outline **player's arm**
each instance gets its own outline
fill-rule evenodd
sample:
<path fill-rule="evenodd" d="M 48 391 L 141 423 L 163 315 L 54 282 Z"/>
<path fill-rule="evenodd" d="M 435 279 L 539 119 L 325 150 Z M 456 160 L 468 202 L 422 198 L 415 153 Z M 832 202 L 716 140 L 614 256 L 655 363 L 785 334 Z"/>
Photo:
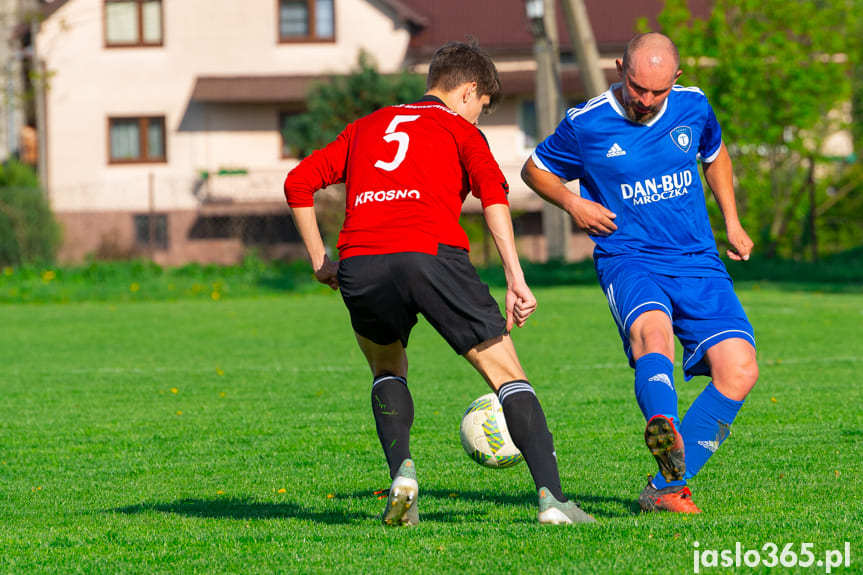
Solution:
<path fill-rule="evenodd" d="M 481 132 L 473 128 L 461 143 L 459 151 L 462 164 L 467 171 L 471 191 L 481 202 L 485 219 L 502 262 L 507 282 L 507 291 L 505 301 L 507 323 L 506 328 L 509 332 L 514 325 L 522 327 L 530 315 L 535 311 L 537 302 L 526 283 L 516 250 L 510 210 L 507 197 L 508 185 Z"/>
<path fill-rule="evenodd" d="M 733 261 L 748 260 L 754 244 L 740 223 L 736 203 L 733 181 L 732 161 L 724 143 L 722 142 L 719 153 L 711 163 L 703 163 L 703 170 L 706 181 L 716 199 L 724 218 L 728 240 L 731 247 L 726 253 Z"/>
<path fill-rule="evenodd" d="M 531 156 L 522 167 L 521 176 L 524 182 L 536 193 L 546 201 L 560 208 L 569 213 L 578 227 L 591 235 L 598 236 L 608 236 L 618 228 L 613 221 L 616 215 L 605 207 L 598 203 L 581 197 L 568 189 L 557 175 L 539 168 Z"/>
<path fill-rule="evenodd" d="M 292 207 L 292 215 L 296 226 L 310 258 L 315 277 L 319 282 L 329 286 L 334 290 L 338 288 L 337 272 L 339 263 L 331 261 L 327 255 L 323 241 L 320 234 L 314 206 L 310 207 Z"/>
<path fill-rule="evenodd" d="M 503 203 L 489 205 L 484 207 L 483 213 L 494 242 L 502 261 L 507 283 L 507 291 L 505 299 L 507 325 L 506 330 L 510 331 L 514 325 L 522 327 L 530 315 L 535 311 L 537 304 L 536 300 L 526 283 L 517 253 L 509 206 Z"/>
<path fill-rule="evenodd" d="M 328 258 L 320 233 L 314 207 L 314 193 L 329 185 L 344 181 L 348 145 L 353 128 L 350 124 L 335 140 L 322 149 L 314 152 L 288 173 L 284 183 L 284 192 L 292 213 L 295 224 L 310 258 L 316 280 L 334 289 L 338 289 L 337 271 L 339 265 Z"/>

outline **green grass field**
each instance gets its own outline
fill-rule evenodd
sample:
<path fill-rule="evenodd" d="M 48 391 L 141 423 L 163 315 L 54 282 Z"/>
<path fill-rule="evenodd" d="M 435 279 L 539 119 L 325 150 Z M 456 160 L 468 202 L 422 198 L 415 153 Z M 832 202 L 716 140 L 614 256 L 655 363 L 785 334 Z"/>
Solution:
<path fill-rule="evenodd" d="M 814 555 L 812 567 L 699 567 L 702 573 L 825 573 L 827 551 L 851 549 L 851 567 L 833 567 L 832 573 L 863 573 L 863 480 L 863 385 L 863 294 L 826 294 L 753 289 L 751 285 L 738 289 L 759 340 L 760 381 L 738 417 L 730 439 L 690 485 L 703 515 L 690 517 L 640 513 L 635 499 L 655 466 L 642 441 L 643 422 L 632 392 L 632 377 L 598 286 L 536 288 L 540 308 L 528 325 L 514 334 L 522 362 L 545 408 L 555 439 L 564 489 L 598 520 L 596 525 L 541 527 L 536 523 L 536 499 L 526 465 L 499 471 L 479 467 L 463 453 L 457 433 L 461 414 L 471 400 L 487 391 L 480 378 L 423 322 L 414 330 L 409 349 L 416 414 L 412 446 L 419 473 L 421 526 L 414 529 L 384 529 L 377 520 L 384 503 L 372 494 L 390 483 L 369 408 L 370 378 L 337 293 L 317 293 L 124 302 L 4 304 L 0 312 L 0 573 L 651 573 L 693 573 L 695 551 L 758 550 L 769 564 L 769 543 L 799 553 L 805 543 Z M 703 377 L 684 384 L 677 361 L 682 413 L 707 382 Z"/>

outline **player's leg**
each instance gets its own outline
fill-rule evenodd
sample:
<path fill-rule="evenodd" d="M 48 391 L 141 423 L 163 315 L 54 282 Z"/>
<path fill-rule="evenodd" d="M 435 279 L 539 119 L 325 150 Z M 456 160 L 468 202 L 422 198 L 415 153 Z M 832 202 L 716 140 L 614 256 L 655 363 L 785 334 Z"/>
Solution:
<path fill-rule="evenodd" d="M 527 462 L 541 495 L 553 488 L 564 510 L 548 510 L 549 521 L 570 523 L 574 521 L 593 520 L 562 495 L 552 439 L 547 427 L 544 413 L 520 364 L 510 337 L 506 332 L 506 322 L 495 299 L 491 295 L 487 285 L 481 281 L 465 250 L 441 245 L 436 256 L 417 254 L 403 258 L 409 264 L 397 270 L 399 277 L 403 277 L 410 290 L 410 299 L 429 322 L 456 352 L 472 364 L 498 394 L 511 436 Z M 547 505 L 551 498 L 547 496 L 540 506 Z"/>
<path fill-rule="evenodd" d="M 706 355 L 710 366 L 714 386 L 724 396 L 735 401 L 744 401 L 756 384 L 759 374 L 755 348 L 748 339 L 738 338 L 731 338 L 723 341 L 709 348 Z"/>
<path fill-rule="evenodd" d="M 511 338 L 508 333 L 490 339 L 476 345 L 462 355 L 483 377 L 495 393 L 506 382 L 526 379 L 525 373 L 521 365 Z"/>
<path fill-rule="evenodd" d="M 660 471 L 653 480 L 661 482 L 660 488 L 667 488 L 666 480 L 681 485 L 685 464 L 683 441 L 678 431 L 679 424 L 677 392 L 674 383 L 674 357 L 675 351 L 674 332 L 671 318 L 673 306 L 667 291 L 675 287 L 667 284 L 668 278 L 654 274 L 637 263 L 629 262 L 622 265 L 608 266 L 600 271 L 600 280 L 631 365 L 634 369 L 634 394 L 646 421 L 644 435 L 645 443 L 657 462 Z"/>
<path fill-rule="evenodd" d="M 632 355 L 635 365 L 635 396 L 647 423 L 644 434 L 645 443 L 658 464 L 659 473 L 650 480 L 639 496 L 639 504 L 645 511 L 666 511 L 688 513 L 700 512 L 693 502 L 684 477 L 686 466 L 684 438 L 679 430 L 681 425 L 678 414 L 677 393 L 674 384 L 674 337 L 671 319 L 664 310 L 653 310 L 641 314 L 633 323 L 629 333 Z"/>
<path fill-rule="evenodd" d="M 685 467 L 684 441 L 679 431 L 678 400 L 674 380 L 674 337 L 671 319 L 663 310 L 652 310 L 641 314 L 631 325 L 629 336 L 634 364 L 634 388 L 637 402 L 647 422 L 644 434 L 645 443 L 658 464 L 659 473 L 651 484 L 658 489 L 664 489 L 670 485 L 681 486 L 685 485 L 683 478 Z"/>
<path fill-rule="evenodd" d="M 377 432 L 389 466 L 391 479 L 395 477 L 402 462 L 411 458 L 410 447 L 410 432 L 414 417 L 414 406 L 407 382 L 408 361 L 405 349 L 399 340 L 387 345 L 379 345 L 359 334 L 355 334 L 358 343 L 368 362 L 373 375 L 371 394 L 371 403 Z"/>
<path fill-rule="evenodd" d="M 687 294 L 678 304 L 679 316 L 676 326 L 678 336 L 684 348 L 683 359 L 684 374 L 688 379 L 696 375 L 709 375 L 713 380 L 696 399 L 687 411 L 680 428 L 686 442 L 687 478 L 693 478 L 729 435 L 731 426 L 743 404 L 743 400 L 754 386 L 758 377 L 754 332 L 734 291 L 731 279 L 727 277 L 689 278 L 682 293 Z"/>
<path fill-rule="evenodd" d="M 677 396 L 673 381 L 674 337 L 671 319 L 664 310 L 652 310 L 641 314 L 632 324 L 629 333 L 629 339 L 635 372 L 634 389 L 637 402 L 646 420 L 650 420 L 654 415 L 663 415 L 679 426 Z"/>
<path fill-rule="evenodd" d="M 684 442 L 679 430 L 677 395 L 674 383 L 674 330 L 671 319 L 673 306 L 667 291 L 675 289 L 673 285 L 666 285 L 668 278 L 654 274 L 636 262 L 612 263 L 601 267 L 598 275 L 630 363 L 634 370 L 634 388 L 636 399 L 646 421 L 644 436 L 645 443 L 657 462 L 659 472 L 649 480 L 639 496 L 639 504 L 643 510 L 694 513 L 699 511 L 692 501 L 684 480 L 685 456 Z"/>
<path fill-rule="evenodd" d="M 594 521 L 592 517 L 582 511 L 577 504 L 568 500 L 562 491 L 552 434 L 549 430 L 543 409 L 519 362 L 513 343 L 509 335 L 502 335 L 477 345 L 463 355 L 485 379 L 489 385 L 498 395 L 511 437 L 521 452 L 529 468 L 540 499 L 539 519 L 541 523 L 566 523 Z"/>
<path fill-rule="evenodd" d="M 414 405 L 406 381 L 408 364 L 405 349 L 400 340 L 388 345 L 380 345 L 358 334 L 354 334 L 366 358 L 374 376 L 371 393 L 371 402 L 377 433 L 387 461 L 392 482 L 388 492 L 386 505 L 382 517 L 383 524 L 393 526 L 413 526 L 419 523 L 418 505 L 418 484 L 415 466 L 410 451 L 410 433 L 414 417 Z"/>
<path fill-rule="evenodd" d="M 511 437 L 525 458 L 537 488 L 546 487 L 560 501 L 566 500 L 561 488 L 552 435 L 549 431 L 544 413 L 535 393 L 518 361 L 512 340 L 508 334 L 482 343 L 469 350 L 464 357 L 486 380 L 489 385 L 498 395 Z"/>
<path fill-rule="evenodd" d="M 713 380 L 694 401 L 684 417 L 681 429 L 686 442 L 687 465 L 686 478 L 693 478 L 722 444 L 730 434 L 730 428 L 743 404 L 745 398 L 754 386 L 758 377 L 758 371 L 755 348 L 749 340 L 740 338 L 733 338 L 721 341 L 707 350 L 706 359 Z"/>
<path fill-rule="evenodd" d="M 405 348 L 411 328 L 416 323 L 416 312 L 399 300 L 397 288 L 394 284 L 388 256 L 360 256 L 340 261 L 339 282 L 342 296 L 349 311 L 357 342 L 367 361 L 373 376 L 371 395 L 371 405 L 377 433 L 387 461 L 390 476 L 392 480 L 383 517 L 384 525 L 418 525 L 419 519 L 417 508 L 418 486 L 415 467 L 410 452 L 410 433 L 414 417 L 414 406 L 407 384 L 408 361 Z"/>

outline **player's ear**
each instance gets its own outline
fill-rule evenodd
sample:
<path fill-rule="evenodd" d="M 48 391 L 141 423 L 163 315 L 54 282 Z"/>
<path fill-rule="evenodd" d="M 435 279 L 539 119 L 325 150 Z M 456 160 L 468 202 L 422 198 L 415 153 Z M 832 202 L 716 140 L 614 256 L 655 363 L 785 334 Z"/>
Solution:
<path fill-rule="evenodd" d="M 623 64 L 621 59 L 616 59 L 616 65 L 619 78 L 622 82 L 623 78 Z"/>
<path fill-rule="evenodd" d="M 468 82 L 463 85 L 461 91 L 460 95 L 463 103 L 468 103 L 472 97 L 476 97 L 477 86 L 478 86 L 477 82 Z"/>

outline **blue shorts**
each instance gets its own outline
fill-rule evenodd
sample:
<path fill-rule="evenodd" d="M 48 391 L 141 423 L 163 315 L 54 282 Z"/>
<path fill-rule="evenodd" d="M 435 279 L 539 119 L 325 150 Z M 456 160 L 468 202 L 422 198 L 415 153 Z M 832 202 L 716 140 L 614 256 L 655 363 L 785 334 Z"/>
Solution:
<path fill-rule="evenodd" d="M 733 288 L 733 282 L 729 276 L 697 277 L 674 277 L 651 272 L 646 265 L 629 261 L 621 264 L 603 265 L 601 271 L 597 270 L 601 286 L 607 298 L 630 364 L 634 366 L 628 331 L 638 316 L 646 311 L 657 310 L 665 312 L 671 319 L 675 335 L 683 346 L 683 369 L 686 381 L 697 375 L 709 375 L 710 371 L 705 355 L 707 349 L 726 339 L 739 338 L 747 340 L 755 346 L 754 331 Z"/>

